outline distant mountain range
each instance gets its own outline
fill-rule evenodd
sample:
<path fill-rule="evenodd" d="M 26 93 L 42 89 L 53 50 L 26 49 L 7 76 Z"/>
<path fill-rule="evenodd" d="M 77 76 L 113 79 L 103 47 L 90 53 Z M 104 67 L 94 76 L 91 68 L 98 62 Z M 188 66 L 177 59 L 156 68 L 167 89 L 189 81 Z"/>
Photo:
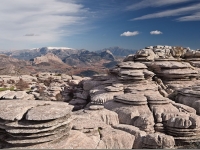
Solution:
<path fill-rule="evenodd" d="M 34 68 L 29 67 L 31 66 L 31 63 L 27 61 L 21 60 L 19 60 L 3 54 L 0 54 L 0 75 L 16 75 L 20 72 L 22 74 L 26 74 L 30 73 L 30 71 Z"/>
<path fill-rule="evenodd" d="M 28 60 L 36 58 L 34 57 L 39 57 L 43 55 L 46 55 L 48 53 L 52 53 L 54 54 L 63 60 L 66 57 L 70 56 L 70 55 L 78 53 L 79 50 L 69 48 L 65 47 L 44 47 L 40 48 L 36 48 L 30 49 L 18 50 L 2 51 L 0 52 L 2 53 L 15 58 L 23 60 Z"/>
<path fill-rule="evenodd" d="M 30 69 L 35 72 L 40 71 L 44 71 L 61 72 L 70 71 L 76 74 L 83 72 L 87 74 L 100 72 L 105 71 L 106 68 L 111 68 L 123 57 L 135 53 L 135 50 L 125 49 L 117 47 L 107 48 L 102 50 L 94 51 L 90 51 L 83 49 L 78 50 L 66 47 L 44 47 L 40 48 L 37 48 L 20 50 L 0 51 L 1 54 L 3 54 L 1 58 L 5 57 L 5 59 L 2 59 L 2 64 L 6 64 L 5 66 L 12 65 L 12 66 L 6 68 L 20 68 L 23 70 L 29 71 Z M 12 69 L 6 71 L 4 65 L 0 65 L 0 69 L 2 69 L 4 75 L 7 71 L 10 75 Z"/>
<path fill-rule="evenodd" d="M 59 57 L 62 60 L 64 60 L 72 55 L 78 55 L 80 56 L 81 54 L 86 55 L 84 54 L 92 55 L 90 54 L 96 55 L 100 54 L 101 56 L 105 54 L 105 52 L 106 50 L 108 54 L 109 53 L 114 56 L 123 57 L 136 52 L 136 50 L 130 49 L 126 49 L 118 47 L 113 47 L 107 48 L 100 50 L 94 51 L 90 51 L 83 49 L 78 50 L 76 49 L 65 47 L 44 47 L 40 48 L 27 49 L 19 50 L 8 50 L 0 51 L 0 53 L 8 55 L 18 59 L 24 60 L 28 60 L 33 59 L 40 56 L 45 55 L 48 53 L 52 53 Z M 104 52 L 104 54 L 101 53 Z M 95 54 L 96 53 L 98 54 Z"/>
<path fill-rule="evenodd" d="M 126 49 L 118 47 L 109 47 L 111 48 L 107 48 L 100 50 L 95 51 L 99 53 L 100 53 L 104 51 L 108 50 L 115 56 L 122 57 L 127 56 L 131 54 L 136 54 L 134 53 L 138 50 L 130 49 Z"/>

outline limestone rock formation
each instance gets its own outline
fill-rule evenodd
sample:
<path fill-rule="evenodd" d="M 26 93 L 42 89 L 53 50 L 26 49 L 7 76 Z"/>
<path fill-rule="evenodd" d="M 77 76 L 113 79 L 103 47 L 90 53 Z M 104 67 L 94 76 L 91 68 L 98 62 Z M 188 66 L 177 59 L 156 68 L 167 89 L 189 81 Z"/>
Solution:
<path fill-rule="evenodd" d="M 98 149 L 113 148 L 119 149 L 146 148 L 167 148 L 171 149 L 177 146 L 195 142 L 200 142 L 200 117 L 199 100 L 200 94 L 198 61 L 200 56 L 198 51 L 194 51 L 187 48 L 157 45 L 158 46 L 150 46 L 138 51 L 135 55 L 131 55 L 125 58 L 123 62 L 117 64 L 114 68 L 110 69 L 108 74 L 99 74 L 89 78 L 84 78 L 76 76 L 70 76 L 66 75 L 56 76 L 48 74 L 39 74 L 36 79 L 42 83 L 35 82 L 31 82 L 31 91 L 27 92 L 5 91 L 0 94 L 1 98 L 6 99 L 0 101 L 0 146 L 3 148 L 63 148 L 67 149 L 84 148 Z M 61 94 L 65 102 L 50 102 L 55 98 L 57 94 Z M 38 100 L 26 101 L 24 98 L 31 94 Z M 47 101 L 41 101 L 45 99 L 41 95 L 41 87 L 44 87 L 43 92 L 48 95 Z"/>
<path fill-rule="evenodd" d="M 0 107 L 0 128 L 3 133 L 0 137 L 0 141 L 2 141 L 3 148 L 12 148 L 32 146 L 37 144 L 46 143 L 52 143 L 64 137 L 69 135 L 69 131 L 71 130 L 70 119 L 71 114 L 72 106 L 70 106 L 66 103 L 60 103 L 41 101 L 35 101 L 13 100 L 2 100 Z"/>

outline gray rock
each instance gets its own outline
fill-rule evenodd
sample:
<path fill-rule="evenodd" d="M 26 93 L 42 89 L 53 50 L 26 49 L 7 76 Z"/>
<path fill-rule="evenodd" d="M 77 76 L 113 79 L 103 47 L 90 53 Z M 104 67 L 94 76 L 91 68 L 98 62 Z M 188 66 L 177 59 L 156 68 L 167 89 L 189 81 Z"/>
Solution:
<path fill-rule="evenodd" d="M 135 139 L 133 147 L 135 149 L 141 149 L 142 147 L 142 143 L 143 139 L 146 135 L 146 132 L 142 131 L 138 128 L 134 126 L 130 125 L 120 124 L 113 126 L 113 128 L 127 132 L 135 136 Z"/>
<path fill-rule="evenodd" d="M 134 143 L 135 137 L 129 133 L 119 130 L 118 130 L 111 128 L 106 128 L 102 130 L 100 130 L 101 137 L 102 136 L 100 141 L 97 147 L 97 149 L 101 148 L 102 149 L 106 149 L 104 148 L 111 149 L 132 149 Z"/>
<path fill-rule="evenodd" d="M 141 147 L 146 148 L 152 148 L 156 149 L 159 148 L 170 149 L 174 148 L 175 144 L 174 138 L 171 136 L 159 133 L 153 133 L 155 134 L 150 134 L 145 137 L 143 141 L 143 146 Z"/>
<path fill-rule="evenodd" d="M 50 120 L 60 118 L 65 116 L 71 113 L 72 107 L 70 106 L 66 103 L 54 103 L 53 105 L 51 104 L 47 105 L 39 106 L 32 108 L 27 112 L 26 117 L 27 120 L 41 121 L 46 120 Z"/>
<path fill-rule="evenodd" d="M 105 90 L 109 92 L 116 92 L 124 90 L 123 89 L 123 87 L 119 87 L 109 86 L 104 88 L 106 89 Z"/>
<path fill-rule="evenodd" d="M 102 105 L 93 105 L 89 106 L 89 109 L 92 110 L 99 110 L 104 109 L 104 106 Z"/>
<path fill-rule="evenodd" d="M 52 141 L 58 139 L 59 139 L 64 136 L 68 134 L 69 134 L 69 129 L 68 125 L 69 127 L 68 123 L 66 126 L 65 124 L 65 130 L 60 131 L 62 132 L 57 132 L 56 134 L 50 135 L 44 137 L 32 138 L 26 138 L 28 137 L 21 139 L 19 137 L 15 138 L 11 137 L 10 138 L 6 138 L 4 139 L 7 143 L 12 144 L 17 146 L 30 144 L 35 144 L 47 142 Z"/>
<path fill-rule="evenodd" d="M 49 104 L 49 103 L 45 101 L 46 102 L 42 101 L 32 101 L 16 100 L 1 100 L 0 111 L 0 119 L 13 121 L 20 120 L 21 120 L 25 113 L 30 109 L 39 105 L 42 105 Z"/>
<path fill-rule="evenodd" d="M 47 121 L 39 121 L 41 122 L 35 121 L 21 120 L 19 121 L 7 123 L 4 126 L 7 128 L 29 128 L 33 129 L 36 128 L 34 129 L 43 128 L 47 128 L 52 127 L 56 125 L 60 124 L 66 121 L 71 115 L 72 114 L 69 114 L 65 116 L 51 121 L 45 122 Z"/>
<path fill-rule="evenodd" d="M 147 67 L 147 66 L 141 63 L 135 62 L 137 63 L 130 61 L 126 62 L 122 62 L 117 65 L 121 68 L 128 69 L 146 69 Z"/>
<path fill-rule="evenodd" d="M 11 100 L 15 98 L 16 92 L 14 91 L 10 91 L 10 92 L 2 96 L 3 99 Z"/>
<path fill-rule="evenodd" d="M 126 94 L 114 96 L 114 100 L 118 102 L 119 102 L 132 105 L 143 105 L 147 104 L 147 100 L 145 96 L 141 94 L 130 94 L 128 93 Z"/>

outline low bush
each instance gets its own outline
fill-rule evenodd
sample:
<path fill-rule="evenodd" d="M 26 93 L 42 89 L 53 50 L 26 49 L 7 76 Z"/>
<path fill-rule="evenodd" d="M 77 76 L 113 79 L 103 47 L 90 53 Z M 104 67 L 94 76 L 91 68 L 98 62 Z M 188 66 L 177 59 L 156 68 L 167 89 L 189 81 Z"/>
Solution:
<path fill-rule="evenodd" d="M 63 97 L 59 92 L 56 96 L 56 100 L 59 101 L 64 101 Z"/>
<path fill-rule="evenodd" d="M 18 82 L 15 84 L 16 88 L 20 90 L 24 90 L 28 88 L 29 88 L 29 84 L 25 81 L 22 79 L 20 79 L 19 82 Z"/>
<path fill-rule="evenodd" d="M 6 81 L 8 82 L 6 83 L 11 84 L 15 84 L 15 81 L 11 79 Z"/>

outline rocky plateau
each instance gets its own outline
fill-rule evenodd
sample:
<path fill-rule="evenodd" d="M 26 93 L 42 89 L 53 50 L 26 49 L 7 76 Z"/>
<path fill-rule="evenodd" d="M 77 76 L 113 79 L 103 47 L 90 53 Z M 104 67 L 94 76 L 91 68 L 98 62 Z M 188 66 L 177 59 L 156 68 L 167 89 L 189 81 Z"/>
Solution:
<path fill-rule="evenodd" d="M 157 45 L 147 47 L 138 51 L 134 54 L 128 55 L 123 61 L 118 63 L 115 67 L 111 68 L 107 74 L 97 74 L 90 77 L 83 77 L 63 73 L 59 74 L 47 72 L 42 72 L 29 75 L 0 75 L 0 148 L 5 149 L 107 149 L 172 149 L 183 148 L 195 145 L 197 147 L 200 142 L 200 55 L 200 51 L 187 48 L 179 47 Z M 49 61 L 40 57 L 34 60 L 35 63 L 42 61 Z M 113 59 L 107 52 L 102 55 L 108 59 Z M 57 62 L 58 58 L 49 54 Z M 58 62 L 63 64 L 63 61 Z"/>

